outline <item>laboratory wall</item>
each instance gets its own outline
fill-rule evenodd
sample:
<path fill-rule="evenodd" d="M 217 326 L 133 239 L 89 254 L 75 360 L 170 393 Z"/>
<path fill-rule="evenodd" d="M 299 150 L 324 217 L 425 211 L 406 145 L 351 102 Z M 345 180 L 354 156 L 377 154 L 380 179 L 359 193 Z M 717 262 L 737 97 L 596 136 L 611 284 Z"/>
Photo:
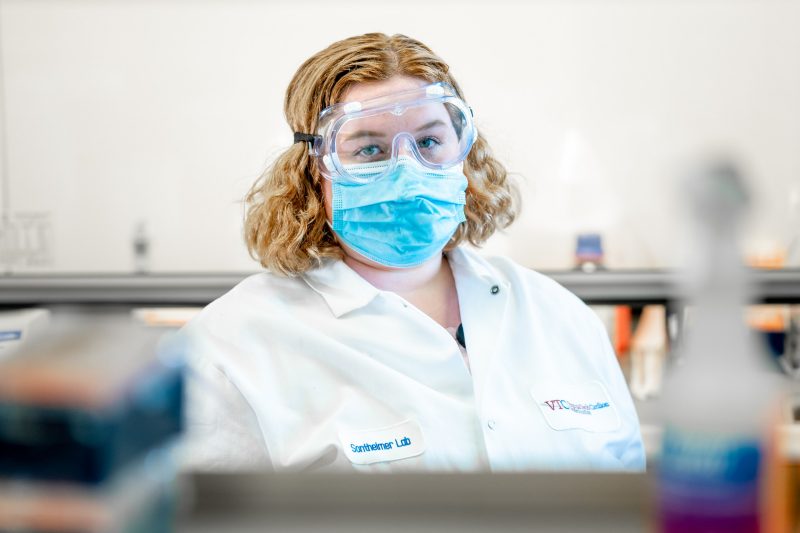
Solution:
<path fill-rule="evenodd" d="M 0 0 L 0 46 L 2 50 L 2 225 L 0 233 L 1 268 L 7 272 L 129 272 L 136 269 L 135 244 L 147 247 L 144 269 L 158 272 L 251 271 L 261 267 L 248 256 L 242 240 L 243 195 L 272 159 L 291 144 L 292 134 L 282 117 L 283 92 L 300 63 L 335 40 L 366 32 L 404 33 L 424 41 L 449 62 L 474 111 L 478 126 L 521 187 L 522 210 L 515 224 L 483 247 L 487 254 L 506 253 L 524 265 L 540 269 L 572 268 L 576 233 L 601 232 L 609 268 L 658 268 L 678 265 L 682 240 L 681 177 L 693 159 L 711 153 L 732 154 L 749 176 L 754 198 L 745 234 L 748 254 L 784 254 L 786 264 L 800 264 L 800 1 L 791 0 L 561 1 L 428 2 L 185 0 Z"/>

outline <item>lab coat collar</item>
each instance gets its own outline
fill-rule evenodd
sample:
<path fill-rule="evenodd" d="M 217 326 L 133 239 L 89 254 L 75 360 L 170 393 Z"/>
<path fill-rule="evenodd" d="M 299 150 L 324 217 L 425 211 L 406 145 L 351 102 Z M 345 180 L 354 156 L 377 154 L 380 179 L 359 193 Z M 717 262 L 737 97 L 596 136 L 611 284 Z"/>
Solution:
<path fill-rule="evenodd" d="M 341 260 L 327 260 L 319 267 L 306 272 L 302 276 L 306 283 L 324 299 L 336 318 L 367 305 L 381 292 L 348 266 Z M 490 285 L 499 283 L 504 288 L 507 284 L 500 281 L 487 262 L 475 254 L 466 251 L 460 246 L 446 253 L 456 279 L 464 277 L 476 277 Z"/>
<path fill-rule="evenodd" d="M 323 298 L 337 319 L 347 313 L 365 306 L 371 302 L 380 291 L 364 279 L 341 260 L 326 260 L 320 267 L 313 269 L 302 274 L 304 281 Z"/>
<path fill-rule="evenodd" d="M 454 276 L 457 280 L 462 277 L 476 277 L 484 282 L 492 284 L 499 284 L 504 287 L 508 284 L 499 279 L 497 274 L 486 260 L 470 250 L 466 250 L 462 245 L 446 253 L 449 262 Z"/>

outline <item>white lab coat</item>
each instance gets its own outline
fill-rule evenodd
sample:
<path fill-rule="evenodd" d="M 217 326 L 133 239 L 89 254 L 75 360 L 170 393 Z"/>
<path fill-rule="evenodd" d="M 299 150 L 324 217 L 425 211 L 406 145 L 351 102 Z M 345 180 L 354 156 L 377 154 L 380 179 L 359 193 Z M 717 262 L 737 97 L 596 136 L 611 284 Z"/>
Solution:
<path fill-rule="evenodd" d="M 396 471 L 413 470 L 644 469 L 645 459 L 636 412 L 605 330 L 593 312 L 575 296 L 550 279 L 504 258 L 486 259 L 461 246 L 447 254 L 456 284 L 471 374 L 451 333 L 395 293 L 376 289 L 341 261 L 328 261 L 321 267 L 291 279 L 264 272 L 251 276 L 208 306 L 184 330 L 191 340 L 192 377 L 189 390 L 190 462 L 194 467 L 227 468 L 262 466 L 279 470 L 323 470 Z"/>

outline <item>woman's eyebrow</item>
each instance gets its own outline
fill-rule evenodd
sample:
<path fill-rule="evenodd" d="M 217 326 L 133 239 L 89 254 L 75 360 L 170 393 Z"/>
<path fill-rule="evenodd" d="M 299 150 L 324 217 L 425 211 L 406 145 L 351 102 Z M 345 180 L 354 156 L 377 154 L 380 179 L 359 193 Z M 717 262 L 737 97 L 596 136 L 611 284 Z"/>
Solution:
<path fill-rule="evenodd" d="M 435 126 L 440 126 L 438 125 L 444 126 L 445 124 L 442 120 L 438 119 L 436 119 L 420 127 L 416 130 L 417 132 L 434 127 Z"/>
<path fill-rule="evenodd" d="M 359 130 L 346 136 L 344 140 L 349 141 L 365 137 L 380 137 L 378 138 L 386 137 L 386 133 L 369 130 Z M 435 126 L 444 126 L 445 124 L 442 120 L 436 119 L 421 126 L 415 130 L 417 132 L 431 128 Z"/>
<path fill-rule="evenodd" d="M 345 137 L 345 141 L 348 141 L 364 137 L 384 137 L 387 135 L 384 133 L 375 131 L 367 130 L 359 130 Z"/>

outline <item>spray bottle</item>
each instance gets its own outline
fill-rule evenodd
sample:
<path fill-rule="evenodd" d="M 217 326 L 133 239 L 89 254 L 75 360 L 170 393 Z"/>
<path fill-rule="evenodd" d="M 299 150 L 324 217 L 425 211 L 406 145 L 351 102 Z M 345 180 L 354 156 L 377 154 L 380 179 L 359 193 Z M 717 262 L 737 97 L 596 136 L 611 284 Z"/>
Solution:
<path fill-rule="evenodd" d="M 733 164 L 717 161 L 703 166 L 691 174 L 686 188 L 690 222 L 691 260 L 683 286 L 690 309 L 681 358 L 665 382 L 663 398 L 665 426 L 662 454 L 658 475 L 661 531 L 666 533 L 721 532 L 731 533 L 764 531 L 759 526 L 760 499 L 763 489 L 765 447 L 772 407 L 777 400 L 778 376 L 767 364 L 767 357 L 749 334 L 744 322 L 744 307 L 748 300 L 748 284 L 739 249 L 738 230 L 748 203 L 748 196 L 741 176 Z"/>

